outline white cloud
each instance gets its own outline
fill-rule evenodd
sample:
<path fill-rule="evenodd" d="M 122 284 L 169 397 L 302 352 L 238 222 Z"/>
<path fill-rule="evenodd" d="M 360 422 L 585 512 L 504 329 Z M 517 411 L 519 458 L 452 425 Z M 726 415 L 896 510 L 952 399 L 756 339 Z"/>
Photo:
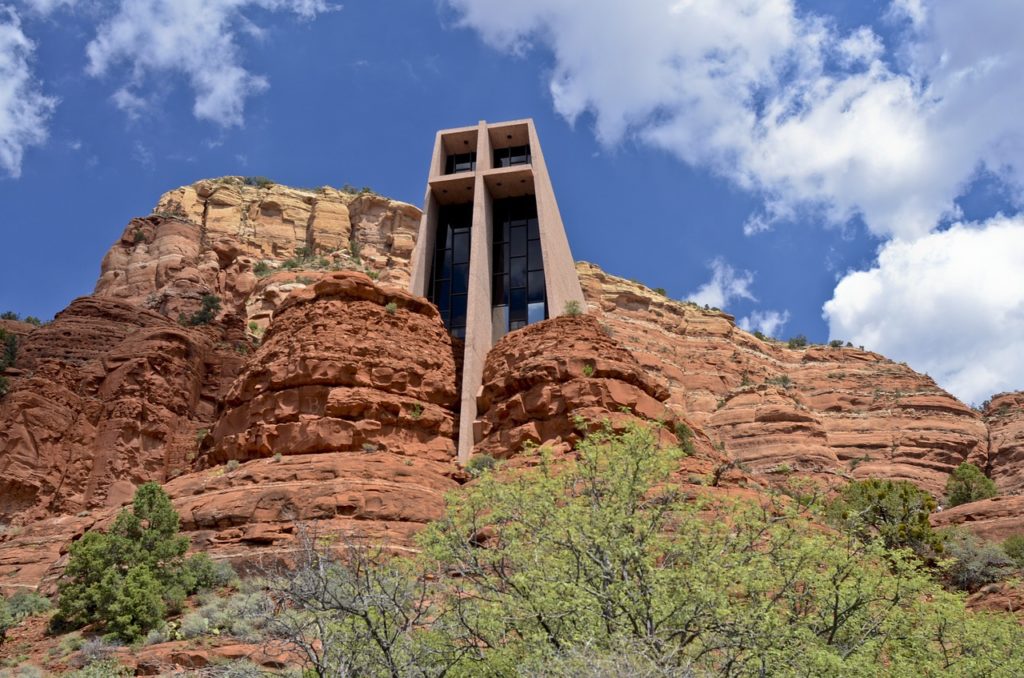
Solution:
<path fill-rule="evenodd" d="M 243 15 L 244 10 L 253 8 L 291 12 L 303 19 L 313 19 L 320 13 L 333 9 L 325 0 L 121 0 L 115 13 L 98 27 L 96 36 L 87 47 L 87 72 L 94 76 L 105 76 L 115 65 L 126 64 L 130 81 L 114 95 L 115 103 L 130 114 L 138 114 L 140 102 L 145 100 L 136 92 L 148 77 L 179 73 L 185 76 L 195 92 L 193 111 L 196 117 L 227 127 L 243 125 L 245 100 L 266 90 L 269 84 L 265 77 L 250 72 L 243 66 L 240 51 L 235 39 L 238 30 L 250 35 L 258 28 Z M 41 4 L 52 5 L 51 0 L 35 0 Z"/>
<path fill-rule="evenodd" d="M 20 176 L 23 156 L 26 148 L 43 143 L 47 137 L 47 122 L 57 102 L 55 98 L 44 95 L 33 77 L 30 60 L 35 45 L 22 31 L 19 17 L 13 9 L 0 6 L 0 168 L 12 177 Z"/>
<path fill-rule="evenodd" d="M 788 311 L 781 312 L 772 310 L 766 311 L 755 311 L 739 320 L 739 326 L 743 329 L 749 332 L 753 332 L 758 331 L 769 337 L 779 337 L 782 330 L 785 325 L 789 320 L 790 315 Z"/>
<path fill-rule="evenodd" d="M 446 0 L 458 13 L 460 25 L 475 29 L 489 45 L 515 54 L 542 45 L 555 59 L 549 85 L 556 111 L 572 122 L 590 113 L 598 139 L 612 146 L 629 135 L 670 151 L 689 164 L 707 167 L 767 199 L 768 209 L 749 223 L 751 233 L 798 208 L 811 206 L 837 224 L 860 214 L 874 234 L 911 238 L 927 234 L 941 219 L 958 215 L 956 200 L 982 166 L 1018 189 L 1024 182 L 1024 118 L 1018 114 L 1024 101 L 1024 45 L 1018 30 L 1024 23 L 1024 3 L 966 3 L 959 0 L 898 0 L 889 13 L 899 39 L 887 54 L 879 37 L 865 26 L 843 35 L 828 20 L 798 9 L 794 0 L 639 0 L 627 3 L 610 0 Z"/>
<path fill-rule="evenodd" d="M 1024 216 L 1008 217 L 999 216 L 980 224 L 960 224 L 912 242 L 892 241 L 884 246 L 874 269 L 849 273 L 837 285 L 833 298 L 824 305 L 824 314 L 830 326 L 830 336 L 861 344 L 931 375 L 939 384 L 967 402 L 979 403 L 995 392 L 1022 388 L 1024 380 Z"/>
<path fill-rule="evenodd" d="M 751 300 L 756 300 L 750 290 L 753 280 L 753 273 L 749 271 L 737 271 L 720 257 L 712 261 L 709 265 L 712 271 L 712 278 L 686 297 L 690 300 L 700 305 L 707 305 L 717 308 L 725 308 L 732 300 L 740 298 Z"/>
<path fill-rule="evenodd" d="M 24 4 L 34 11 L 43 14 L 47 14 L 61 7 L 72 7 L 77 4 L 77 0 L 23 0 Z"/>

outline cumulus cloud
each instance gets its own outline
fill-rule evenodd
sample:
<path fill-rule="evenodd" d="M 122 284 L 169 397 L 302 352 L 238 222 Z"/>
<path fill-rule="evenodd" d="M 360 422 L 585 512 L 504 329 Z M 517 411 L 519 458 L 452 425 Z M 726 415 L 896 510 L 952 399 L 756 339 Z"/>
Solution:
<path fill-rule="evenodd" d="M 707 305 L 718 308 L 725 308 L 732 300 L 741 298 L 756 301 L 750 290 L 754 277 L 752 272 L 743 270 L 738 271 L 719 257 L 712 261 L 709 265 L 712 271 L 712 278 L 686 297 L 690 300 L 700 305 Z"/>
<path fill-rule="evenodd" d="M 1024 42 L 1018 38 L 1024 15 L 1024 3 L 966 3 L 956 0 L 897 0 L 888 14 L 901 39 L 887 53 L 879 36 L 866 26 L 841 34 L 830 20 L 799 9 L 793 0 L 639 0 L 627 3 L 610 0 L 448 0 L 461 25 L 476 30 L 489 45 L 517 54 L 539 46 L 550 51 L 555 63 L 548 82 L 556 110 L 571 122 L 591 114 L 597 138 L 610 145 L 630 135 L 673 153 L 689 164 L 707 167 L 767 199 L 765 212 L 748 222 L 747 233 L 758 233 L 796 209 L 810 206 L 838 224 L 859 214 L 876 235 L 908 238 L 926 235 L 940 220 L 958 215 L 956 200 L 982 167 L 1019 188 L 1024 155 L 1024 118 L 1018 113 L 1024 100 Z"/>
<path fill-rule="evenodd" d="M 269 83 L 265 77 L 249 72 L 242 64 L 242 57 L 235 38 L 239 30 L 251 35 L 261 33 L 244 15 L 244 10 L 256 8 L 272 11 L 290 12 L 306 20 L 331 9 L 326 0 L 120 0 L 114 13 L 99 26 L 96 36 L 87 47 L 87 72 L 94 76 L 103 76 L 119 65 L 126 65 L 129 76 L 128 84 L 119 88 L 114 97 L 115 103 L 130 114 L 138 114 L 145 98 L 139 91 L 149 77 L 161 74 L 183 74 L 195 92 L 193 111 L 196 117 L 227 127 L 243 125 L 246 99 L 268 89 Z M 52 9 L 60 0 L 33 0 Z"/>
<path fill-rule="evenodd" d="M 753 332 L 758 331 L 769 337 L 779 337 L 783 328 L 788 321 L 790 316 L 788 311 L 781 312 L 772 310 L 766 311 L 755 311 L 739 320 L 739 326 L 743 329 L 749 332 Z"/>
<path fill-rule="evenodd" d="M 56 99 L 43 94 L 32 73 L 30 60 L 35 46 L 22 30 L 18 14 L 12 9 L 0 6 L 0 168 L 12 177 L 20 176 L 22 161 L 26 148 L 43 143 L 47 137 L 47 122 L 56 104 Z"/>
<path fill-rule="evenodd" d="M 930 374 L 939 384 L 967 402 L 979 403 L 995 392 L 1018 389 L 1024 385 L 1024 216 L 1007 217 L 999 216 L 979 224 L 959 224 L 911 242 L 891 241 L 882 248 L 876 266 L 869 270 L 853 272 L 842 278 L 823 310 L 833 338 L 849 339 Z"/>

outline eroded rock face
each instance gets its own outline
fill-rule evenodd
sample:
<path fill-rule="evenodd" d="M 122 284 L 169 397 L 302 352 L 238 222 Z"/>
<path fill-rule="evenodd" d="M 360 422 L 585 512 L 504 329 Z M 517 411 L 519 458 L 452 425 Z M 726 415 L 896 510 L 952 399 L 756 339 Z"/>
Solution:
<path fill-rule="evenodd" d="M 203 181 L 168 192 L 160 199 L 151 216 L 133 220 L 105 257 L 95 295 L 128 301 L 173 317 L 194 312 L 204 294 L 220 295 L 226 309 L 264 327 L 276 300 L 282 300 L 280 285 L 309 275 L 295 272 L 275 281 L 264 281 L 258 274 L 273 271 L 290 259 L 298 269 L 367 270 L 384 282 L 407 288 L 411 257 L 421 213 L 415 207 L 371 193 L 347 193 L 328 187 L 313 190 L 295 189 L 274 184 L 262 187 L 246 185 L 238 176 Z"/>
<path fill-rule="evenodd" d="M 1024 391 L 996 395 L 989 402 L 985 409 L 984 416 L 990 430 L 990 447 L 986 465 L 989 473 L 1002 493 L 1013 494 L 1024 494 Z"/>
<path fill-rule="evenodd" d="M 198 330 L 182 328 L 162 315 L 119 301 L 87 297 L 76 300 L 51 323 L 32 331 L 21 340 L 16 366 L 21 375 L 12 381 L 12 390 L 0 403 L 0 519 L 21 523 L 48 514 L 74 513 L 103 506 L 116 506 L 131 498 L 135 485 L 152 480 L 161 482 L 190 468 L 197 452 L 196 431 L 215 419 L 217 381 L 238 366 L 230 355 L 219 354 L 211 337 Z"/>
<path fill-rule="evenodd" d="M 988 432 L 979 415 L 939 388 L 931 379 L 879 355 L 858 349 L 817 346 L 794 350 L 779 342 L 763 341 L 737 328 L 731 315 L 667 299 L 644 286 L 611 276 L 590 264 L 580 263 L 577 268 L 590 311 L 636 358 L 643 367 L 667 380 L 670 393 L 667 406 L 700 426 L 712 438 L 723 443 L 728 454 L 750 473 L 781 481 L 794 472 L 815 477 L 827 484 L 868 477 L 906 479 L 939 496 L 949 473 L 964 459 L 984 464 Z"/>

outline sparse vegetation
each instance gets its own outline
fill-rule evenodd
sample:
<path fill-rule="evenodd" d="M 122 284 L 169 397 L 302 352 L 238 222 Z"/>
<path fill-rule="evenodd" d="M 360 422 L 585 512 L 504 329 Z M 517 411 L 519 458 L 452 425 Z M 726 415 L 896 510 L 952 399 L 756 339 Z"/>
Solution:
<path fill-rule="evenodd" d="M 667 292 L 665 288 L 659 287 L 653 288 L 653 290 L 656 294 L 667 297 Z"/>
<path fill-rule="evenodd" d="M 145 232 L 141 229 L 136 229 L 133 233 L 133 244 L 138 244 L 142 243 L 146 241 L 146 237 Z"/>
<path fill-rule="evenodd" d="M 753 333 L 753 336 L 762 341 L 769 341 L 771 337 L 767 337 L 764 333 L 759 330 L 755 330 Z"/>
<path fill-rule="evenodd" d="M 583 365 L 582 369 L 582 373 L 584 377 L 589 378 L 593 377 L 594 373 L 595 373 L 595 369 L 593 365 L 589 363 Z"/>
<path fill-rule="evenodd" d="M 75 628 L 95 623 L 110 636 L 129 641 L 139 640 L 160 624 L 168 612 L 180 609 L 185 597 L 207 584 L 212 577 L 209 559 L 196 556 L 185 558 L 189 539 L 178 534 L 179 518 L 162 488 L 157 483 L 146 483 L 137 488 L 131 509 L 122 510 L 108 532 L 89 531 L 70 546 L 68 563 L 59 583 L 58 614 L 53 623 L 58 628 L 65 626 Z"/>
<path fill-rule="evenodd" d="M 268 188 L 276 183 L 264 176 L 248 176 L 243 178 L 243 183 L 248 186 L 254 186 L 260 188 Z"/>
<path fill-rule="evenodd" d="M 798 335 L 791 338 L 787 342 L 787 346 L 792 349 L 803 348 L 807 347 L 808 343 L 807 338 L 803 335 Z"/>
<path fill-rule="evenodd" d="M 963 530 L 956 529 L 944 532 L 944 555 L 951 560 L 946 567 L 946 575 L 953 586 L 964 591 L 974 591 L 987 584 L 1006 578 L 1013 570 L 1014 562 L 999 545 L 983 541 L 977 537 Z"/>
<path fill-rule="evenodd" d="M 850 482 L 829 506 L 827 514 L 834 524 L 866 541 L 878 540 L 888 549 L 910 549 L 925 561 L 931 561 L 942 552 L 942 538 L 931 529 L 928 517 L 936 507 L 936 503 L 930 495 L 909 482 L 874 479 Z"/>
<path fill-rule="evenodd" d="M 8 394 L 10 390 L 10 383 L 6 376 L 0 374 L 0 398 Z"/>
<path fill-rule="evenodd" d="M 206 325 L 212 323 L 220 311 L 221 307 L 221 300 L 219 296 L 211 294 L 204 294 L 201 299 L 201 308 L 190 316 L 179 314 L 179 323 L 188 326 L 193 326 Z"/>
<path fill-rule="evenodd" d="M 686 456 L 693 456 L 696 451 L 693 442 L 693 430 L 689 425 L 681 421 L 676 421 L 674 428 L 674 432 L 678 441 L 681 449 Z"/>
<path fill-rule="evenodd" d="M 792 382 L 788 375 L 779 375 L 779 376 L 768 378 L 765 383 L 778 386 L 782 388 L 787 389 L 792 386 Z"/>
<path fill-rule="evenodd" d="M 33 592 L 18 592 L 6 600 L 0 595 L 0 646 L 4 643 L 7 631 L 25 619 L 48 611 L 52 606 L 48 599 Z"/>
<path fill-rule="evenodd" d="M 236 470 L 240 467 L 240 462 L 236 459 L 230 459 L 226 464 L 226 469 L 228 473 L 232 472 Z"/>
<path fill-rule="evenodd" d="M 390 315 L 395 315 L 397 311 L 397 302 L 392 301 L 384 306 L 386 312 Z"/>
<path fill-rule="evenodd" d="M 839 339 L 829 340 L 829 346 L 832 348 L 841 348 L 844 344 L 843 340 Z"/>
<path fill-rule="evenodd" d="M 270 275 L 274 270 L 267 261 L 261 260 L 253 266 L 253 271 L 256 276 L 262 278 Z"/>
<path fill-rule="evenodd" d="M 563 314 L 569 316 L 580 316 L 582 313 L 582 309 L 580 303 L 576 300 L 570 300 L 566 301 Z"/>
<path fill-rule="evenodd" d="M 1007 538 L 1002 544 L 1003 550 L 1015 565 L 1019 569 L 1024 569 L 1024 534 L 1015 534 Z"/>
<path fill-rule="evenodd" d="M 984 475 L 979 467 L 967 462 L 963 462 L 952 472 L 947 480 L 945 490 L 948 503 L 951 507 L 996 496 L 997 490 L 995 483 Z"/>
<path fill-rule="evenodd" d="M 6 311 L 1 313 L 0 314 L 0 320 L 19 321 L 20 317 L 18 313 L 11 311 Z"/>
<path fill-rule="evenodd" d="M 409 413 L 412 419 L 418 420 L 422 417 L 423 411 L 423 406 L 419 403 L 414 403 L 409 406 Z"/>
<path fill-rule="evenodd" d="M 494 469 L 497 465 L 497 460 L 492 456 L 485 453 L 472 455 L 466 464 L 465 468 L 467 472 L 474 476 L 479 477 L 487 471 Z"/>
<path fill-rule="evenodd" d="M 350 256 L 355 263 L 361 263 L 361 244 L 352 237 L 350 235 L 350 239 L 349 252 Z"/>
<path fill-rule="evenodd" d="M 38 317 L 29 315 L 24 318 L 24 322 L 37 327 L 41 326 L 43 323 Z"/>
<path fill-rule="evenodd" d="M 282 453 L 278 452 L 273 455 L 273 459 L 276 463 L 280 463 L 281 462 L 283 458 Z"/>

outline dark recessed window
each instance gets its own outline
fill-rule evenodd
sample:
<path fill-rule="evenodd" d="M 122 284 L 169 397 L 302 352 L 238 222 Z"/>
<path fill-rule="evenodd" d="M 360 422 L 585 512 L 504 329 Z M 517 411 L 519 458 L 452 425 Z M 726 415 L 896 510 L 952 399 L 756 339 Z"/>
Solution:
<path fill-rule="evenodd" d="M 440 206 L 439 212 L 429 293 L 430 299 L 438 308 L 446 326 L 454 337 L 465 338 L 471 236 L 472 204 Z"/>
<path fill-rule="evenodd" d="M 502 308 L 506 332 L 547 318 L 546 293 L 535 198 L 531 196 L 494 201 L 492 268 L 492 308 Z"/>
<path fill-rule="evenodd" d="M 446 161 L 445 174 L 451 174 L 468 171 L 472 171 L 475 169 L 476 157 L 476 151 L 463 153 L 448 155 Z"/>
<path fill-rule="evenodd" d="M 494 150 L 494 167 L 508 167 L 516 165 L 522 165 L 531 163 L 530 145 L 523 145 L 499 149 Z"/>

